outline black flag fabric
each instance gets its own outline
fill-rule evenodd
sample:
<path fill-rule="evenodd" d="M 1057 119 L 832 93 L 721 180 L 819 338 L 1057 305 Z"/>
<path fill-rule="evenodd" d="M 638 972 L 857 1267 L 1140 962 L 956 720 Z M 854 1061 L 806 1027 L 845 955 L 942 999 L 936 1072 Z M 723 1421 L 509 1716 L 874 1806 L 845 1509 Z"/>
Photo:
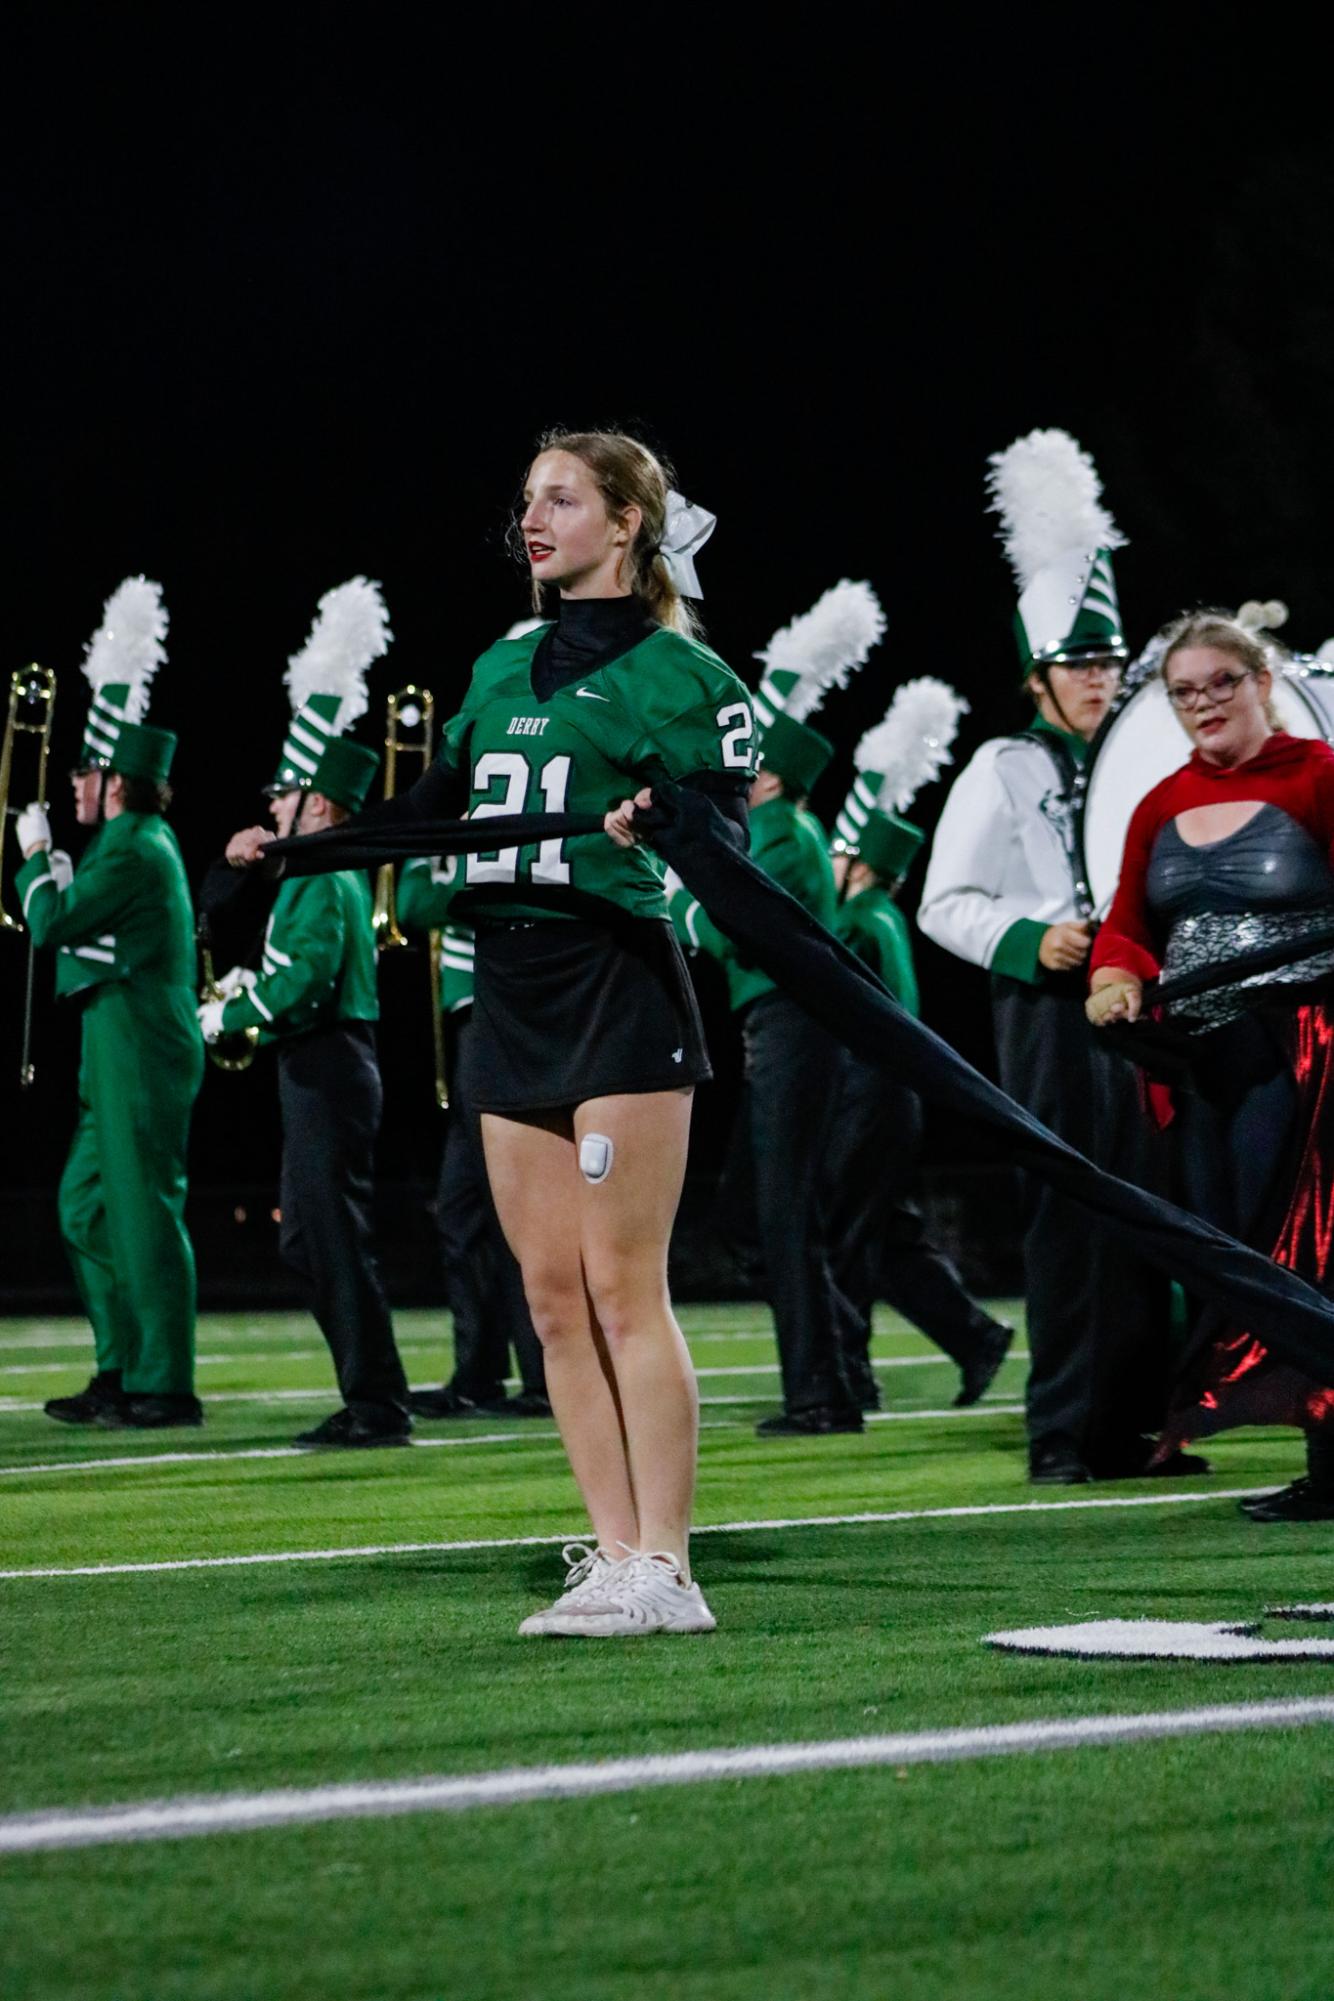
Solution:
<path fill-rule="evenodd" d="M 1320 1381 L 1334 1377 L 1334 1305 L 1298 1276 L 1194 1216 L 1094 1165 L 983 1076 L 929 1028 L 904 1010 L 853 953 L 740 851 L 736 829 L 701 792 L 662 782 L 635 823 L 736 948 L 856 1056 L 910 1087 L 931 1105 L 977 1125 L 1000 1142 L 1006 1159 L 1083 1207 L 1096 1223 L 1133 1240 L 1140 1254 L 1263 1339 L 1273 1352 Z M 374 867 L 398 857 L 478 851 L 598 832 L 601 822 L 590 817 L 538 814 L 360 829 L 352 827 L 269 845 L 264 865 L 276 873 L 305 874 L 352 867 Z"/>

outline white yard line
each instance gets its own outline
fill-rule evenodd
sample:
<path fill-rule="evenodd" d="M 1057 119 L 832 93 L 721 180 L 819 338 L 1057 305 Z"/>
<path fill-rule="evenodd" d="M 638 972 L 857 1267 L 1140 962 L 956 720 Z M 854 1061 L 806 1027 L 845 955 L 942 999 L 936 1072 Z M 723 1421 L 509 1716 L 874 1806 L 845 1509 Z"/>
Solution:
<path fill-rule="evenodd" d="M 588 1535 L 586 1527 L 548 1535 L 398 1543 L 86 1565 L 29 1567 L 0 1570 L 0 1581 L 173 1572 L 373 1558 L 420 1553 L 442 1554 L 558 1545 Z M 934 1508 L 735 1521 L 695 1526 L 691 1535 L 760 1533 L 784 1530 L 894 1524 L 924 1520 L 961 1519 L 1210 1503 L 1270 1490 L 1252 1484 L 1241 1488 L 1063 1500 L 959 1505 Z"/>
<path fill-rule="evenodd" d="M 0 1817 L 0 1853 L 19 1854 L 428 1812 L 454 1812 L 747 1779 L 770 1779 L 826 1772 L 962 1762 L 986 1758 L 1278 1729 L 1289 1730 L 1334 1722 L 1334 1698 L 1309 1697 L 1136 1713 L 1078 1717 L 806 1742 L 768 1744 L 403 1780 L 339 1784 L 30 1813 Z"/>
<path fill-rule="evenodd" d="M 327 1349 L 310 1349 L 259 1353 L 251 1355 L 201 1354 L 196 1357 L 196 1367 L 228 1366 L 239 1367 L 250 1360 L 267 1365 L 329 1360 Z M 739 1376 L 778 1376 L 780 1367 L 775 1363 L 705 1366 L 694 1369 L 700 1379 Z M 953 1366 L 948 1357 L 943 1355 L 871 1357 L 871 1367 L 878 1371 L 894 1369 Z M 0 1365 L 0 1376 L 69 1375 L 69 1365 L 62 1363 Z M 217 1392 L 213 1395 L 259 1397 L 276 1394 L 301 1395 L 319 1393 L 295 1390 L 286 1392 Z M 436 1348 L 434 1343 L 399 1343 L 400 1353 L 412 1354 Z M 3 1398 L 0 1409 L 37 1408 L 41 1405 Z M 1027 1360 L 1027 1351 L 1011 1351 L 1007 1361 Z M 518 1388 L 517 1377 L 506 1380 L 510 1388 Z"/>
<path fill-rule="evenodd" d="M 96 1472 L 111 1469 L 136 1469 L 210 1462 L 322 1457 L 311 1450 L 289 1445 L 263 1448 L 223 1448 L 144 1453 L 0 1467 L 0 1478 L 22 1478 L 29 1475 Z M 414 1434 L 412 1450 L 526 1442 L 553 1446 L 560 1442 L 551 1432 L 535 1430 L 433 1437 Z M 979 1415 L 1022 1413 L 1023 1405 L 980 1404 L 960 1410 L 949 1408 L 867 1413 L 866 1422 L 875 1423 L 971 1418 Z M 726 1404 L 754 1405 L 755 1398 L 701 1399 L 703 1405 Z M 700 1430 L 733 1429 L 729 1424 L 704 1422 Z"/>

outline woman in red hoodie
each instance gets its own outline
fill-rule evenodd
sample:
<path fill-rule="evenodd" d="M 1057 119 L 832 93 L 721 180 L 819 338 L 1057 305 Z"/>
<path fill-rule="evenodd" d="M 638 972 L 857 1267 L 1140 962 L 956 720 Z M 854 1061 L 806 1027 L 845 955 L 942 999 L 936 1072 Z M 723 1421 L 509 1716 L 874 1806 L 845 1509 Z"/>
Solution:
<path fill-rule="evenodd" d="M 1330 1279 L 1334 1198 L 1334 953 L 1302 954 L 1303 941 L 1334 925 L 1334 752 L 1326 742 L 1292 738 L 1275 726 L 1270 652 L 1258 637 L 1221 612 L 1182 617 L 1166 633 L 1161 669 L 1170 702 L 1193 747 L 1188 763 L 1148 793 L 1131 820 L 1117 895 L 1092 952 L 1088 1016 L 1097 1027 L 1139 1019 L 1147 981 L 1181 976 L 1272 945 L 1291 948 L 1288 964 L 1168 1006 L 1171 1020 L 1190 1034 L 1192 1086 L 1178 1100 L 1181 1171 L 1189 1207 L 1319 1285 Z M 1297 1424 L 1307 1432 L 1308 1474 L 1281 1492 L 1241 1503 L 1254 1520 L 1334 1519 L 1334 1388 L 1319 1384 L 1269 1354 L 1247 1329 L 1204 1315 L 1160 1451 L 1238 1424 Z"/>

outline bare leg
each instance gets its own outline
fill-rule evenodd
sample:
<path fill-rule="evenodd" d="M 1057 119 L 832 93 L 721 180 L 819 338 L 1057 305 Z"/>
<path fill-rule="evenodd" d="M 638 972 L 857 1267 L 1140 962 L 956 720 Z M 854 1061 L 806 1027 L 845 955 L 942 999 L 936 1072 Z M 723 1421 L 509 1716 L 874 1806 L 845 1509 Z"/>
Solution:
<path fill-rule="evenodd" d="M 488 1174 L 501 1226 L 520 1265 L 533 1325 L 543 1345 L 548 1392 L 569 1461 L 601 1547 L 616 1556 L 618 1543 L 638 1549 L 640 1540 L 619 1407 L 606 1346 L 592 1319 L 580 1254 L 581 1199 L 586 1187 L 577 1166 L 575 1141 L 567 1117 L 529 1123 L 485 1112 L 481 1120 Z"/>
<path fill-rule="evenodd" d="M 667 1283 L 667 1248 L 683 1182 L 691 1108 L 691 1092 L 683 1090 L 594 1099 L 576 1109 L 575 1138 L 598 1134 L 612 1141 L 612 1166 L 604 1181 L 579 1180 L 579 1232 L 584 1273 L 597 1325 L 604 1337 L 618 1397 L 641 1550 L 671 1552 L 689 1582 L 689 1529 L 697 1460 L 698 1396 L 689 1353 L 671 1308 Z"/>

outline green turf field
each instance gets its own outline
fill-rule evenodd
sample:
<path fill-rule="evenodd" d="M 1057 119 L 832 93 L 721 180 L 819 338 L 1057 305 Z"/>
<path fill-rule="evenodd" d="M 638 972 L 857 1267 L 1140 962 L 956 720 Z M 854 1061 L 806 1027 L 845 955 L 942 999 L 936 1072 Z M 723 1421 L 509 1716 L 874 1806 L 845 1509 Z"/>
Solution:
<path fill-rule="evenodd" d="M 140 1435 L 56 1427 L 39 1404 L 87 1379 L 86 1334 L 76 1322 L 0 1322 L 0 1569 L 0 1597 L 3 1815 L 266 1790 L 471 1774 L 644 1756 L 1334 1695 L 1334 1663 L 1076 1662 L 1000 1654 L 979 1644 L 988 1630 L 1100 1616 L 1250 1621 L 1268 1604 L 1334 1599 L 1334 1526 L 1256 1528 L 1220 1493 L 1287 1479 L 1301 1459 L 1295 1436 L 1249 1432 L 1215 1443 L 1213 1480 L 1037 1491 L 1024 1483 L 1017 1359 L 977 1413 L 948 1414 L 955 1372 L 889 1314 L 878 1326 L 887 1417 L 858 1438 L 759 1442 L 751 1426 L 777 1399 L 766 1316 L 754 1307 L 697 1307 L 684 1314 L 704 1394 L 699 1521 L 738 1525 L 697 1541 L 696 1568 L 720 1623 L 713 1637 L 600 1643 L 518 1640 L 518 1620 L 556 1591 L 558 1549 L 516 1540 L 579 1532 L 581 1515 L 550 1424 L 485 1420 L 418 1427 L 425 1450 L 311 1457 L 284 1452 L 289 1435 L 334 1407 L 320 1339 L 302 1316 L 210 1318 L 200 1326 L 203 1431 Z M 0 1862 L 0 1987 L 9 2001 L 269 2001 L 269 1997 L 784 2000 L 788 1997 L 1080 1997 L 1080 2001 L 1327 2001 L 1334 1988 L 1326 1945 L 1334 1733 L 1324 1726 L 690 1785 L 13 1855 Z M 445 1371 L 441 1328 L 426 1314 L 398 1317 L 410 1379 L 435 1383 Z M 1154 1506 L 1064 1506 L 1148 1495 Z"/>

